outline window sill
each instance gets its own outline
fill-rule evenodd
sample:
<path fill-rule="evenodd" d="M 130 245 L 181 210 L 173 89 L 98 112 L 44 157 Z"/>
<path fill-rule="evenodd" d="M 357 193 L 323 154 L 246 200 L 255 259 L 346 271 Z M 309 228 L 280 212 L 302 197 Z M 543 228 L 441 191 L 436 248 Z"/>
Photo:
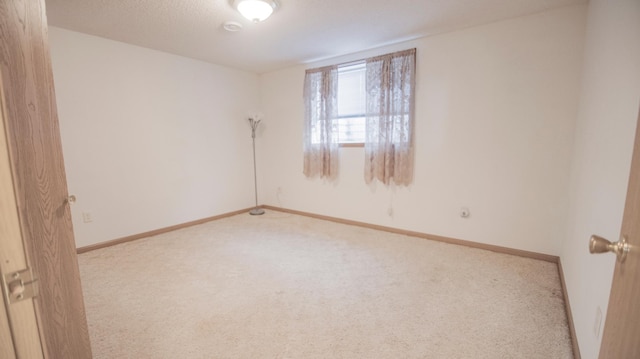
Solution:
<path fill-rule="evenodd" d="M 344 147 L 349 148 L 353 148 L 364 147 L 364 143 L 342 143 L 339 145 L 342 149 Z"/>

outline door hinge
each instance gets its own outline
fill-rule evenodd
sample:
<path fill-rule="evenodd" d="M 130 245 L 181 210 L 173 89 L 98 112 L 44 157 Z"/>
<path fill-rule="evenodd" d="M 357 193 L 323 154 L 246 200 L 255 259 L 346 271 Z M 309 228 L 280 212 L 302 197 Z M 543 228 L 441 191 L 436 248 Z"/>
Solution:
<path fill-rule="evenodd" d="M 38 295 L 38 291 L 37 278 L 34 278 L 31 269 L 27 267 L 27 269 L 6 274 L 2 276 L 4 288 L 8 302 L 11 304 L 34 297 Z"/>

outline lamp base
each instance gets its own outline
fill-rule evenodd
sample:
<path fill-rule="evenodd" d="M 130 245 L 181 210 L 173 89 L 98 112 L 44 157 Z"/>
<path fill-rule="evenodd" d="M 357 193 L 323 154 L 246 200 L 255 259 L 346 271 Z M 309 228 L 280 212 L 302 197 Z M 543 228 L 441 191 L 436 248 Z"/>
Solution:
<path fill-rule="evenodd" d="M 249 215 L 263 215 L 265 213 L 264 209 L 256 207 L 257 208 L 252 209 L 249 213 L 251 214 Z"/>

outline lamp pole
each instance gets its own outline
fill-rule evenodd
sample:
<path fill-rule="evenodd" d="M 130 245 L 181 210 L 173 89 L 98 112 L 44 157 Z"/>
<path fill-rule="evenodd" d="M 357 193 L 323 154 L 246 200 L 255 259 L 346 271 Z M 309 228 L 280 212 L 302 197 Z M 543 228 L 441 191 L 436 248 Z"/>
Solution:
<path fill-rule="evenodd" d="M 253 157 L 254 173 L 254 184 L 255 202 L 255 206 L 249 213 L 252 215 L 261 215 L 265 213 L 263 209 L 258 207 L 257 181 L 256 158 L 255 144 L 256 130 L 261 120 L 256 120 L 252 118 L 249 118 L 249 122 L 252 130 Z"/>

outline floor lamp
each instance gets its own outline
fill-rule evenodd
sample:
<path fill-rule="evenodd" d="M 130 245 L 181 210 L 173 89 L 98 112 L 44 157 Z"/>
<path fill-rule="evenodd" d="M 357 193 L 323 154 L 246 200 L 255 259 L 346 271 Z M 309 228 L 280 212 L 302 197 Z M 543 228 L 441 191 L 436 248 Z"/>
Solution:
<path fill-rule="evenodd" d="M 252 215 L 261 215 L 265 213 L 263 209 L 258 207 L 257 182 L 256 159 L 255 142 L 256 130 L 261 120 L 257 120 L 253 118 L 248 118 L 251 128 L 252 132 L 253 152 L 254 176 L 254 180 L 255 202 L 255 206 L 249 213 Z"/>

